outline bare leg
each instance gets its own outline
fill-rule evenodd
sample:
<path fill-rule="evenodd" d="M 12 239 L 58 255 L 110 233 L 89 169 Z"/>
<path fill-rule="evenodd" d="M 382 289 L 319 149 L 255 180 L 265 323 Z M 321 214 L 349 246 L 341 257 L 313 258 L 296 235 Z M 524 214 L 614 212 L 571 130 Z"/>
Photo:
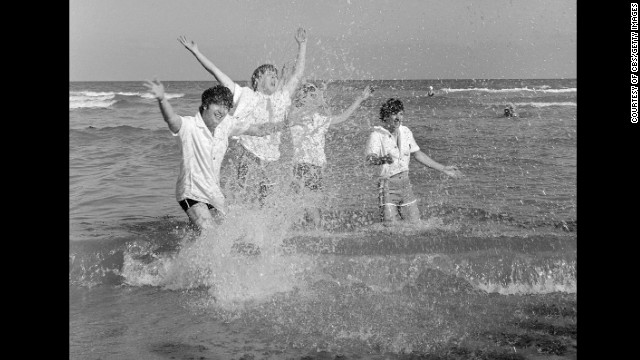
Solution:
<path fill-rule="evenodd" d="M 314 227 L 317 229 L 321 227 L 321 216 L 320 209 L 318 208 L 307 208 L 306 211 L 308 215 L 314 223 Z"/>
<path fill-rule="evenodd" d="M 390 204 L 386 204 L 381 207 L 383 222 L 383 224 L 386 226 L 390 225 L 398 220 L 398 213 L 397 206 Z"/>
<path fill-rule="evenodd" d="M 215 224 L 213 217 L 206 204 L 201 202 L 200 202 L 188 208 L 186 212 L 191 222 L 197 226 L 200 230 L 213 228 Z"/>
<path fill-rule="evenodd" d="M 420 221 L 420 212 L 417 206 L 417 201 L 414 201 L 413 203 L 400 207 L 400 213 L 402 218 L 407 221 L 415 223 Z"/>

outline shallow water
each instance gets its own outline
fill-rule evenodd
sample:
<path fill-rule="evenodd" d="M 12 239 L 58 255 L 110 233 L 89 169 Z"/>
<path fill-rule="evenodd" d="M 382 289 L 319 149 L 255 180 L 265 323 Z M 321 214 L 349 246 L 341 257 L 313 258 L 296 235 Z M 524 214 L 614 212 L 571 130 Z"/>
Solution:
<path fill-rule="evenodd" d="M 367 83 L 378 87 L 372 99 L 367 100 L 348 123 L 331 130 L 327 137 L 326 190 L 321 204 L 325 226 L 316 230 L 304 223 L 302 200 L 289 186 L 290 164 L 285 140 L 280 183 L 264 209 L 243 203 L 233 184 L 234 167 L 225 159 L 222 182 L 232 212 L 214 232 L 198 236 L 190 227 L 174 196 L 179 151 L 154 102 L 146 96 L 140 83 L 70 83 L 70 243 L 69 260 L 70 358 L 102 358 L 181 359 L 380 358 L 576 358 L 576 338 L 576 101 L 575 80 L 427 80 L 423 81 L 337 81 L 329 84 L 327 96 L 335 113 L 346 107 Z M 364 145 L 380 104 L 392 95 L 405 101 L 406 122 L 423 151 L 440 163 L 457 165 L 467 177 L 454 180 L 411 162 L 411 179 L 423 219 L 418 225 L 381 226 L 376 208 L 375 169 L 363 165 Z M 170 100 L 179 114 L 192 115 L 208 82 L 167 82 Z M 500 117 L 503 103 L 515 103 L 521 116 L 515 120 Z M 437 90 L 435 98 L 425 96 L 429 84 Z"/>

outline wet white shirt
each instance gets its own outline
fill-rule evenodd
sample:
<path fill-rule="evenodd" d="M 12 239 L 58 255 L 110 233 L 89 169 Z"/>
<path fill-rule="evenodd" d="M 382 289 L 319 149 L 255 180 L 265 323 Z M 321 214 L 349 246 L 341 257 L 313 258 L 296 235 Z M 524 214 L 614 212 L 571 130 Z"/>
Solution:
<path fill-rule="evenodd" d="M 194 200 L 211 204 L 223 213 L 225 212 L 224 202 L 225 198 L 221 190 L 219 178 L 221 165 L 228 146 L 228 137 L 241 131 L 237 119 L 228 114 L 215 129 L 213 134 L 209 131 L 199 112 L 195 116 L 187 117 L 181 116 L 182 122 L 179 132 L 171 134 L 177 137 L 180 144 L 181 154 L 181 160 L 179 173 L 176 186 L 176 200 L 180 201 L 189 198 Z"/>
<path fill-rule="evenodd" d="M 386 178 L 404 171 L 408 171 L 410 158 L 411 153 L 421 150 L 416 142 L 410 129 L 406 126 L 400 125 L 393 134 L 386 129 L 380 126 L 374 126 L 374 130 L 370 135 L 366 147 L 365 155 L 371 155 L 382 156 L 390 154 L 394 161 L 392 164 L 382 164 L 380 176 Z M 398 148 L 398 139 L 396 135 L 400 132 L 400 142 L 402 149 Z"/>
<path fill-rule="evenodd" d="M 283 121 L 286 115 L 291 102 L 290 96 L 289 92 L 284 90 L 276 92 L 270 95 L 266 95 L 256 91 L 248 87 L 242 87 L 235 83 L 233 101 L 234 105 L 233 116 L 246 125 L 261 124 L 270 122 L 274 123 Z M 279 147 L 281 142 L 281 132 L 276 133 L 261 137 L 246 135 L 238 136 L 240 144 L 253 154 L 262 160 L 271 161 L 275 161 L 279 159 L 280 155 Z"/>
<path fill-rule="evenodd" d="M 304 125 L 293 126 L 290 128 L 294 150 L 293 161 L 296 163 L 307 163 L 323 167 L 326 163 L 326 158 L 324 150 L 325 144 L 325 136 L 331 124 L 331 118 L 315 113 L 311 116 L 307 115 L 302 116 Z"/>

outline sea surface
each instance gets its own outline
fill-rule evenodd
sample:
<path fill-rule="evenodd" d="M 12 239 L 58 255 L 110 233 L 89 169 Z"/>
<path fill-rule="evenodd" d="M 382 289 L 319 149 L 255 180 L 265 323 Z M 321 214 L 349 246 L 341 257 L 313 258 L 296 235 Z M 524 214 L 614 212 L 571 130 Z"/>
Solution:
<path fill-rule="evenodd" d="M 316 203 L 322 210 L 324 225 L 317 229 L 304 220 L 304 206 L 310 201 L 306 194 L 291 191 L 291 138 L 284 133 L 278 183 L 263 208 L 250 201 L 234 183 L 233 145 L 224 161 L 220 179 L 231 211 L 211 234 L 195 233 L 174 197 L 179 161 L 179 147 L 142 82 L 71 82 L 69 86 L 69 232 L 69 354 L 72 359 L 574 359 L 577 355 L 577 261 L 576 170 L 577 79 L 468 79 L 464 80 L 432 80 L 328 81 L 326 95 L 332 114 L 340 114 L 368 84 L 377 88 L 347 122 L 330 128 L 326 143 L 327 162 L 322 198 Z M 372 127 L 379 124 L 379 106 L 390 97 L 400 98 L 405 104 L 405 120 L 422 151 L 441 164 L 457 166 L 466 176 L 455 180 L 412 160 L 409 174 L 422 216 L 422 223 L 381 226 L 377 205 L 377 167 L 364 164 L 364 148 Z M 178 115 L 193 116 L 199 107 L 201 93 L 216 81 L 164 81 L 169 100 Z M 501 113 L 508 102 L 515 105 L 519 118 L 504 118 Z M 429 85 L 437 94 L 427 96 Z"/>

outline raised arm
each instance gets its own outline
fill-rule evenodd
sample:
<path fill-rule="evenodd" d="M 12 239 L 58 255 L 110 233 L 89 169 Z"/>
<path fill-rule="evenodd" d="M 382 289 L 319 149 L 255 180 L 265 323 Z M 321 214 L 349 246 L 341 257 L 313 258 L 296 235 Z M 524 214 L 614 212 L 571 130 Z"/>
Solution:
<path fill-rule="evenodd" d="M 455 178 L 459 178 L 464 176 L 457 168 L 456 166 L 447 166 L 440 164 L 431 158 L 421 151 L 420 150 L 413 153 L 415 159 L 419 162 L 428 167 L 430 167 L 440 171 L 451 177 Z"/>
<path fill-rule="evenodd" d="M 369 86 L 366 86 L 361 95 L 341 114 L 335 117 L 331 117 L 331 121 L 330 125 L 333 125 L 341 123 L 348 119 L 359 106 L 365 100 L 371 96 L 374 90 L 374 89 Z"/>
<path fill-rule="evenodd" d="M 181 118 L 175 113 L 172 107 L 166 98 L 163 84 L 156 78 L 152 81 L 147 80 L 144 84 L 149 90 L 154 97 L 158 100 L 161 112 L 165 121 L 168 125 L 169 128 L 174 134 L 179 132 L 182 122 Z"/>
<path fill-rule="evenodd" d="M 190 51 L 207 71 L 212 74 L 219 83 L 226 87 L 230 89 L 233 94 L 234 91 L 235 84 L 232 79 L 225 74 L 207 58 L 199 51 L 197 44 L 193 41 L 188 41 L 185 36 L 180 36 L 178 40 L 186 49 Z"/>
<path fill-rule="evenodd" d="M 281 71 L 276 89 L 276 91 L 278 91 L 282 89 L 287 81 L 289 80 L 293 72 L 292 66 L 294 68 L 295 64 L 289 64 L 285 63 L 282 68 Z"/>
<path fill-rule="evenodd" d="M 295 38 L 298 44 L 299 48 L 294 71 L 292 75 L 282 88 L 287 91 L 293 96 L 294 92 L 296 88 L 300 82 L 305 69 L 306 47 L 307 39 L 306 34 L 306 30 L 303 28 L 299 28 L 296 33 Z"/>

